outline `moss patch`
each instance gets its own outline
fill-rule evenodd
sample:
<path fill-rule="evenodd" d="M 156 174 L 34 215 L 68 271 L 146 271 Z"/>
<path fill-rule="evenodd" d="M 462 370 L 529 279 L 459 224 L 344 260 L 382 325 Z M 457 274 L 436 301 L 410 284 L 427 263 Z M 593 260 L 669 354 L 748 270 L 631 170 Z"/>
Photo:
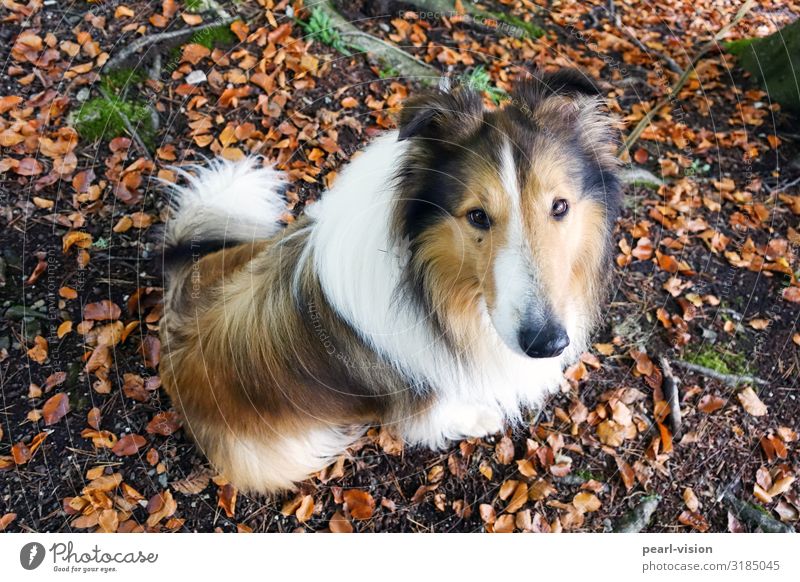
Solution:
<path fill-rule="evenodd" d="M 137 102 L 123 100 L 118 98 L 106 99 L 101 97 L 87 101 L 74 115 L 72 123 L 82 138 L 92 141 L 103 139 L 109 140 L 127 134 L 124 118 L 128 120 L 148 147 L 152 146 L 154 135 L 149 111 L 146 105 Z"/>
<path fill-rule="evenodd" d="M 187 44 L 199 44 L 211 50 L 220 46 L 224 46 L 233 44 L 237 41 L 237 37 L 232 33 L 228 25 L 219 25 L 221 26 L 212 27 L 199 31 L 192 35 Z"/>
<path fill-rule="evenodd" d="M 103 88 L 108 92 L 116 95 L 126 89 L 139 84 L 147 78 L 147 74 L 140 69 L 124 68 L 111 71 L 103 75 L 100 81 Z"/>
<path fill-rule="evenodd" d="M 686 358 L 688 362 L 708 368 L 723 374 L 741 375 L 749 372 L 744 354 L 724 351 L 719 350 L 713 346 L 705 346 L 695 351 L 687 353 Z"/>

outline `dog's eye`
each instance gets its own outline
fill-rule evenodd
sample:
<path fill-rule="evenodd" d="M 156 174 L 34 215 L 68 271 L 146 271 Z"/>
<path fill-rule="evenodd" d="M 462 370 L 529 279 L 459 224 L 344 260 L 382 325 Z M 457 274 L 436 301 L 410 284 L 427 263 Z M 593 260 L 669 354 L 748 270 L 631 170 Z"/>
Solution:
<path fill-rule="evenodd" d="M 473 209 L 467 213 L 467 219 L 474 227 L 485 230 L 491 228 L 491 221 L 489 217 L 485 211 L 481 209 Z"/>
<path fill-rule="evenodd" d="M 569 209 L 569 202 L 565 199 L 555 199 L 552 205 L 551 211 L 551 215 L 555 218 L 559 219 L 564 217 L 568 213 Z"/>

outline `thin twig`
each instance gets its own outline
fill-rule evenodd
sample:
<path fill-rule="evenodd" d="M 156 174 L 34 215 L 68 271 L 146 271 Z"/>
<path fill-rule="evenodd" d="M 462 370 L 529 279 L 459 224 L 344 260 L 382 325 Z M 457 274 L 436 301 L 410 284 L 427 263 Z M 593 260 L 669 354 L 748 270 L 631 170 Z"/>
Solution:
<path fill-rule="evenodd" d="M 670 411 L 670 426 L 673 436 L 677 438 L 680 434 L 682 417 L 680 406 L 680 393 L 679 389 L 680 381 L 673 373 L 669 360 L 662 355 L 659 359 L 662 373 L 662 389 L 665 399 L 669 405 Z"/>
<path fill-rule="evenodd" d="M 668 95 L 661 100 L 645 115 L 631 132 L 617 152 L 618 157 L 629 151 L 659 111 L 676 97 L 688 80 L 696 65 L 709 51 L 716 47 L 718 43 L 749 11 L 755 5 L 755 0 L 747 0 L 731 21 L 720 29 L 710 41 L 703 45 L 671 89 Z"/>
<path fill-rule="evenodd" d="M 783 184 L 779 184 L 772 188 L 767 187 L 768 193 L 772 193 L 785 190 L 794 186 L 800 183 L 800 177 Z"/>
<path fill-rule="evenodd" d="M 748 375 L 728 374 L 722 373 L 704 366 L 679 360 L 672 361 L 677 366 L 690 371 L 712 378 L 729 385 L 735 387 L 741 384 L 747 384 L 770 385 L 770 382 L 755 376 Z"/>

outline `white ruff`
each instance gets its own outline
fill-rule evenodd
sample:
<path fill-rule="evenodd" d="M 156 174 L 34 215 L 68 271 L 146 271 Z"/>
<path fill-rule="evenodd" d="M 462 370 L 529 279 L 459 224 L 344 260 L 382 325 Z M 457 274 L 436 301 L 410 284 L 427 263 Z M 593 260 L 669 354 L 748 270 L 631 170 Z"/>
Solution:
<path fill-rule="evenodd" d="M 316 220 L 310 239 L 311 253 L 321 285 L 331 306 L 379 353 L 410 379 L 411 389 L 431 388 L 437 396 L 437 403 L 425 414 L 397 421 L 405 439 L 435 447 L 443 445 L 446 439 L 485 434 L 499 430 L 503 421 L 520 420 L 522 407 L 540 404 L 544 396 L 558 386 L 563 365 L 576 356 L 580 342 L 578 336 L 569 350 L 559 358 L 538 360 L 513 352 L 500 338 L 483 304 L 484 331 L 470 361 L 463 366 L 451 356 L 442 340 L 436 337 L 429 320 L 408 301 L 397 301 L 396 291 L 401 283 L 404 255 L 391 238 L 392 211 L 395 194 L 393 177 L 409 144 L 397 140 L 397 132 L 391 132 L 377 139 L 346 167 L 331 190 L 310 209 L 309 215 Z M 578 331 L 574 320 L 567 326 L 571 337 Z"/>

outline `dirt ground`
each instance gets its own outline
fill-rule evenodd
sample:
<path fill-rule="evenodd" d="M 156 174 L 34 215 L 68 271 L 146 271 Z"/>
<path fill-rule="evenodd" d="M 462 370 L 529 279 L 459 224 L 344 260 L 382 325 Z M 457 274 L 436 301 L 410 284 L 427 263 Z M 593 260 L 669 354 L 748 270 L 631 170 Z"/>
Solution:
<path fill-rule="evenodd" d="M 298 2 L 219 2 L 236 23 L 157 42 L 111 70 L 105 67 L 139 39 L 219 22 L 220 16 L 204 2 L 3 3 L 0 13 L 0 363 L 0 531 L 361 531 L 366 532 L 613 531 L 631 510 L 637 517 L 654 498 L 659 502 L 644 532 L 798 530 L 799 349 L 800 149 L 796 115 L 781 109 L 743 73 L 721 43 L 695 64 L 695 73 L 623 158 L 623 169 L 644 168 L 664 184 L 630 183 L 614 236 L 617 244 L 607 314 L 591 351 L 565 373 L 562 390 L 523 425 L 493 438 L 455 443 L 445 452 L 409 449 L 376 427 L 333 466 L 291 494 L 270 498 L 245 496 L 217 475 L 183 432 L 158 379 L 161 274 L 158 269 L 159 236 L 168 212 L 162 181 L 178 179 L 170 168 L 219 154 L 232 160 L 256 151 L 285 170 L 293 182 L 288 194 L 295 216 L 318 198 L 353 152 L 392 124 L 404 97 L 422 89 L 419 81 L 352 49 L 345 55 L 304 25 L 312 15 Z M 709 0 L 632 5 L 594 1 L 548 9 L 546 2 L 485 2 L 508 20 L 423 16 L 414 5 L 389 1 L 340 3 L 340 12 L 358 28 L 406 50 L 441 74 L 477 84 L 486 72 L 486 98 L 499 101 L 525 69 L 577 66 L 600 81 L 626 136 L 679 78 L 666 61 L 683 67 L 736 12 Z M 800 15 L 799 4 L 763 0 L 724 39 L 767 35 Z M 679 383 L 680 424 L 672 411 L 661 358 L 667 358 Z M 125 113 L 123 122 L 106 110 L 109 102 Z"/>

